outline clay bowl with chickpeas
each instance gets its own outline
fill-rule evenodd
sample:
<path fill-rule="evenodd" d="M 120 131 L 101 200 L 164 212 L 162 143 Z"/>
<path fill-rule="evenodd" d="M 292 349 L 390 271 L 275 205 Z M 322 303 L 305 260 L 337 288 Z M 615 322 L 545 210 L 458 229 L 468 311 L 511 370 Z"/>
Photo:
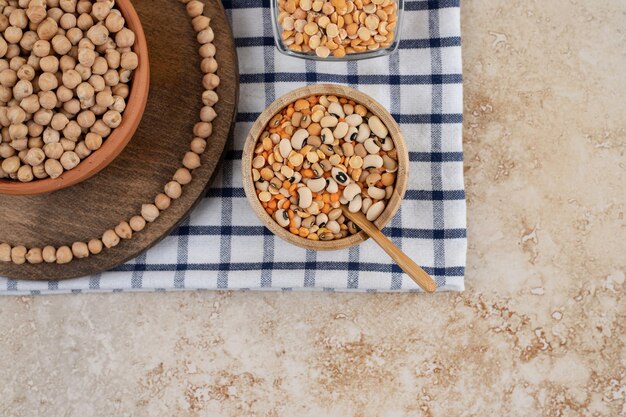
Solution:
<path fill-rule="evenodd" d="M 3 36 L 0 40 L 0 125 L 2 132 L 0 139 L 0 194 L 17 195 L 33 195 L 53 192 L 85 181 L 104 169 L 123 151 L 138 127 L 147 103 L 149 84 L 149 67 L 147 43 L 140 20 L 130 0 L 101 1 L 81 0 L 32 0 L 22 7 L 22 1 L 8 13 L 0 15 L 0 27 Z"/>
<path fill-rule="evenodd" d="M 409 160 L 406 145 L 397 123 L 385 108 L 367 95 L 349 87 L 333 85 L 315 85 L 298 89 L 276 100 L 258 118 L 251 129 L 243 149 L 242 174 L 245 193 L 254 211 L 264 225 L 281 238 L 306 249 L 321 250 L 343 249 L 365 241 L 369 237 L 342 214 L 342 206 L 353 212 L 361 212 L 381 230 L 391 219 L 399 208 L 407 187 Z"/>

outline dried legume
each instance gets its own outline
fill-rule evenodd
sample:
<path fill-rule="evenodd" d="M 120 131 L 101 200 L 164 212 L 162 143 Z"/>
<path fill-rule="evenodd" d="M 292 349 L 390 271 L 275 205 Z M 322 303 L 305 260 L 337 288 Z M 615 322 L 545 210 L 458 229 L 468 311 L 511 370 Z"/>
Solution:
<path fill-rule="evenodd" d="M 378 118 L 361 105 L 345 98 L 321 95 L 300 99 L 289 105 L 271 119 L 258 141 L 252 161 L 252 175 L 258 199 L 265 210 L 280 226 L 301 237 L 311 240 L 330 240 L 339 239 L 358 232 L 358 228 L 343 216 L 340 207 L 343 203 L 353 212 L 362 211 L 372 220 L 376 220 L 383 211 L 392 193 L 396 178 L 397 164 L 397 152 L 387 129 Z"/>
<path fill-rule="evenodd" d="M 278 0 L 278 13 L 277 20 L 282 30 L 281 39 L 284 45 L 293 51 L 314 54 L 322 58 L 326 58 L 332 54 L 336 58 L 341 58 L 348 54 L 352 54 L 387 48 L 392 44 L 395 38 L 395 30 L 398 18 L 396 0 L 333 0 L 329 1 L 293 0 Z"/>
<path fill-rule="evenodd" d="M 41 0 L 19 1 L 1 1 L 2 17 L 9 21 L 1 25 L 0 50 L 0 104 L 6 117 L 0 117 L 0 145 L 5 145 L 16 151 L 16 155 L 8 155 L 6 150 L 0 153 L 0 178 L 28 182 L 38 179 L 59 177 L 63 172 L 75 168 L 82 160 L 101 147 L 103 141 L 121 122 L 132 72 L 138 65 L 138 57 L 131 49 L 135 41 L 135 34 L 125 26 L 125 21 L 113 0 L 78 3 L 74 0 Z M 62 143 L 64 153 L 42 151 L 42 132 L 44 144 Z M 16 53 L 9 53 L 14 48 Z"/>

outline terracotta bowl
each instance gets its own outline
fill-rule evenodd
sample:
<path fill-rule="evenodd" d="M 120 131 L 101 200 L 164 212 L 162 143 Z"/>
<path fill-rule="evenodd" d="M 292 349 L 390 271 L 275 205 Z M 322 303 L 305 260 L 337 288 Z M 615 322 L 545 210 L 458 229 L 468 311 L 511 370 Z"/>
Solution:
<path fill-rule="evenodd" d="M 148 97 L 150 75 L 147 42 L 140 20 L 130 0 L 116 0 L 116 5 L 125 19 L 127 27 L 135 33 L 136 39 L 132 50 L 138 55 L 139 65 L 134 72 L 129 95 L 121 124 L 113 130 L 103 143 L 102 147 L 83 160 L 78 166 L 55 179 L 47 178 L 26 183 L 22 183 L 16 180 L 0 180 L 0 194 L 15 195 L 32 195 L 53 192 L 77 184 L 90 178 L 102 170 L 114 160 L 123 150 L 131 139 L 139 125 L 145 109 Z"/>
<path fill-rule="evenodd" d="M 285 107 L 299 99 L 314 95 L 333 95 L 350 99 L 365 106 L 385 124 L 397 150 L 398 162 L 398 167 L 394 192 L 385 209 L 374 223 L 381 229 L 393 218 L 400 206 L 405 194 L 408 180 L 409 159 L 405 141 L 397 124 L 389 112 L 380 104 L 367 95 L 352 88 L 335 85 L 314 85 L 298 89 L 281 97 L 271 104 L 258 118 L 252 127 L 243 149 L 242 166 L 242 174 L 244 189 L 248 200 L 256 214 L 265 226 L 278 236 L 302 248 L 317 250 L 332 250 L 348 248 L 365 241 L 368 237 L 364 232 L 349 236 L 345 238 L 331 241 L 314 241 L 294 235 L 282 227 L 266 212 L 257 196 L 252 175 L 252 161 L 257 142 L 270 120 Z"/>

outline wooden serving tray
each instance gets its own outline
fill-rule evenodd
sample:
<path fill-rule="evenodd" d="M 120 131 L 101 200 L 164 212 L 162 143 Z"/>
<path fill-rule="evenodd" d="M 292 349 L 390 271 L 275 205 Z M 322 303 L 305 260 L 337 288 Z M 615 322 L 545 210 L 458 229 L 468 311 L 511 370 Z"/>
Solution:
<path fill-rule="evenodd" d="M 86 182 L 51 194 L 35 196 L 0 196 L 0 242 L 29 247 L 60 246 L 101 237 L 103 232 L 139 213 L 142 204 L 151 203 L 181 165 L 182 157 L 189 148 L 194 124 L 198 121 L 201 107 L 202 79 L 196 36 L 183 4 L 173 0 L 133 0 L 134 5 L 141 19 L 148 42 L 151 68 L 150 93 L 145 113 L 136 134 L 121 155 L 103 171 Z M 221 83 L 217 90 L 219 101 L 215 107 L 218 117 L 213 123 L 213 133 L 201 158 L 203 166 L 193 171 L 193 181 L 184 187 L 182 197 L 173 201 L 170 208 L 162 212 L 160 217 L 143 231 L 96 256 L 74 260 L 68 264 L 15 265 L 11 263 L 0 263 L 0 275 L 18 279 L 65 279 L 103 272 L 130 260 L 158 242 L 183 220 L 202 198 L 222 155 L 234 123 L 238 93 L 238 66 L 233 38 L 222 4 L 217 0 L 207 0 L 205 10 L 215 34 L 216 56 Z"/>

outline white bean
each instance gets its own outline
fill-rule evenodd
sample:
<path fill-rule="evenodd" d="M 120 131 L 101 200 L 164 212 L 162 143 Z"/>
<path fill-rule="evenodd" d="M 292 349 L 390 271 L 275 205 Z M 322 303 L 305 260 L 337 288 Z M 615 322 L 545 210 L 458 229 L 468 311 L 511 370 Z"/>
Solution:
<path fill-rule="evenodd" d="M 380 216 L 383 211 L 385 207 L 385 205 L 383 201 L 379 201 L 371 206 L 367 211 L 367 213 L 366 218 L 370 221 L 374 221 Z"/>

